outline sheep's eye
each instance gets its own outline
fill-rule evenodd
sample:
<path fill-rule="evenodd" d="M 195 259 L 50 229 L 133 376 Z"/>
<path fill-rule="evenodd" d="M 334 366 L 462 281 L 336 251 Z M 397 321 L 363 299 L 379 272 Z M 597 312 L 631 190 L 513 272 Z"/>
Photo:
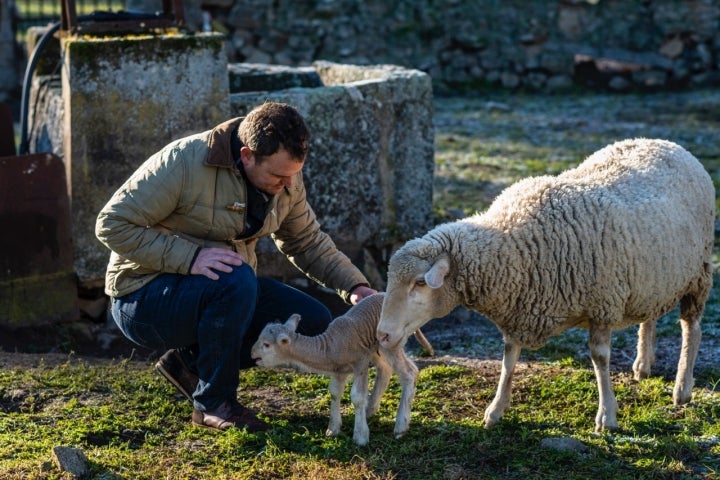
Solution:
<path fill-rule="evenodd" d="M 415 281 L 415 285 L 419 287 L 422 287 L 426 285 L 426 280 L 425 282 L 424 278 L 420 278 L 422 279 L 418 279 Z"/>
<path fill-rule="evenodd" d="M 265 348 L 269 348 L 270 346 L 271 345 L 267 342 L 265 342 L 264 344 L 263 342 L 263 347 Z"/>

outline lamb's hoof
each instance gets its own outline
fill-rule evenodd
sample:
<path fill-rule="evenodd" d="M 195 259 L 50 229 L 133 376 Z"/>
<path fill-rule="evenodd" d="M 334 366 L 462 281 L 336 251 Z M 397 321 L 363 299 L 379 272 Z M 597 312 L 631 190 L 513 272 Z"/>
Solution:
<path fill-rule="evenodd" d="M 359 438 L 355 436 L 353 438 L 354 443 L 358 445 L 359 446 L 366 446 L 368 443 L 369 439 L 367 438 Z"/>
<path fill-rule="evenodd" d="M 402 437 L 406 434 L 408 430 L 406 429 L 402 431 L 395 431 L 394 434 L 395 439 L 398 439 Z"/>
<path fill-rule="evenodd" d="M 603 425 L 597 424 L 596 423 L 595 432 L 596 433 L 601 433 L 605 432 L 610 433 L 615 432 L 619 430 L 619 425 L 618 427 L 617 423 L 613 424 L 607 424 L 607 423 Z"/>
<path fill-rule="evenodd" d="M 328 436 L 333 436 L 331 437 L 337 436 L 339 435 L 339 431 L 335 431 L 333 430 L 328 428 L 325 433 L 327 437 Z"/>

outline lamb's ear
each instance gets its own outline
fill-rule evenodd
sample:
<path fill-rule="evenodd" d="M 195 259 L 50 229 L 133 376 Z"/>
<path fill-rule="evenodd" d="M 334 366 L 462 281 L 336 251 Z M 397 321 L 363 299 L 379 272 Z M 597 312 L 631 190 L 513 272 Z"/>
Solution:
<path fill-rule="evenodd" d="M 298 324 L 302 317 L 298 314 L 296 313 L 291 315 L 285 323 L 285 326 L 291 331 L 296 331 Z"/>
<path fill-rule="evenodd" d="M 278 335 L 277 340 L 278 345 L 283 345 L 283 346 L 287 345 L 291 343 L 291 339 L 287 334 L 283 332 Z"/>
<path fill-rule="evenodd" d="M 443 285 L 445 276 L 448 274 L 450 266 L 448 258 L 445 256 L 440 256 L 424 276 L 426 284 L 433 289 L 437 289 Z"/>

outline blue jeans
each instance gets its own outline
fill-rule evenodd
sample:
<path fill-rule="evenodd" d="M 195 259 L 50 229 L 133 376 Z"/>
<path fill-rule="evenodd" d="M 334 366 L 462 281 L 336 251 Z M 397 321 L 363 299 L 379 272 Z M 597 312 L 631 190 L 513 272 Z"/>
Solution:
<path fill-rule="evenodd" d="M 251 267 L 243 264 L 229 273 L 217 272 L 220 278 L 212 280 L 202 275 L 163 274 L 139 290 L 112 300 L 112 315 L 118 327 L 128 339 L 139 345 L 163 351 L 177 347 L 185 359 L 197 372 L 200 380 L 193 397 L 194 408 L 204 411 L 213 410 L 226 400 L 235 400 L 239 381 L 239 369 L 254 366 L 249 351 L 265 324 L 275 321 L 284 322 L 292 313 L 299 313 L 302 318 L 297 332 L 307 335 L 316 335 L 324 331 L 332 318 L 330 311 L 319 301 L 300 291 L 273 279 L 256 276 Z"/>

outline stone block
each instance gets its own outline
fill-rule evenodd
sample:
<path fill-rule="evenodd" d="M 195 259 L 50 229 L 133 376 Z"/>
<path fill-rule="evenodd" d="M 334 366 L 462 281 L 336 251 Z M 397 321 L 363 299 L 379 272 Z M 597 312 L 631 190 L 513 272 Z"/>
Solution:
<path fill-rule="evenodd" d="M 230 93 L 254 91 L 279 90 L 296 87 L 314 88 L 321 87 L 322 83 L 315 69 L 311 67 L 292 67 L 263 64 L 242 63 L 228 65 L 229 83 Z"/>
<path fill-rule="evenodd" d="M 296 106 L 306 118 L 313 136 L 308 159 L 304 168 L 308 197 L 324 230 L 332 236 L 338 246 L 371 278 L 381 278 L 384 264 L 391 250 L 400 243 L 426 232 L 432 224 L 432 184 L 434 168 L 434 143 L 432 89 L 430 77 L 422 72 L 391 65 L 359 66 L 317 61 L 313 66 L 322 82 L 322 87 L 236 93 L 231 95 L 232 116 L 240 116 L 264 101 L 282 101 Z M 298 274 L 279 254 L 267 238 L 258 248 L 260 274 L 271 274 L 287 278 Z"/>

